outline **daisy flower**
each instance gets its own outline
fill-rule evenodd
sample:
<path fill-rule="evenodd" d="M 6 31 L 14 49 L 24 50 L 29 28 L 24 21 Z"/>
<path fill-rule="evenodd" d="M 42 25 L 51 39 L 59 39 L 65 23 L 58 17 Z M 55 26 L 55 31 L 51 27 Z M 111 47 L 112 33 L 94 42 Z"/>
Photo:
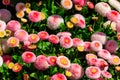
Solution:
<path fill-rule="evenodd" d="M 60 26 L 63 22 L 64 24 L 64 20 L 61 16 L 57 15 L 52 15 L 48 17 L 47 22 L 48 28 L 52 30 L 56 30 L 56 29 L 60 28 Z"/>
<path fill-rule="evenodd" d="M 3 59 L 0 55 L 0 67 L 1 67 L 3 63 Z"/>
<path fill-rule="evenodd" d="M 6 31 L 0 30 L 0 38 L 2 38 L 6 36 Z"/>
<path fill-rule="evenodd" d="M 5 30 L 6 28 L 6 23 L 4 21 L 0 20 L 0 30 Z"/>
<path fill-rule="evenodd" d="M 12 69 L 14 65 L 14 63 L 13 62 L 9 62 L 7 66 L 9 68 L 7 69 Z"/>
<path fill-rule="evenodd" d="M 39 40 L 39 36 L 36 34 L 31 34 L 28 36 L 28 40 L 32 43 L 37 43 Z"/>
<path fill-rule="evenodd" d="M 22 54 L 22 58 L 23 62 L 30 63 L 35 62 L 36 58 L 36 56 L 33 52 L 27 51 L 26 51 Z"/>
<path fill-rule="evenodd" d="M 70 36 L 62 36 L 60 39 L 60 45 L 64 48 L 71 48 L 73 45 L 73 41 Z"/>
<path fill-rule="evenodd" d="M 93 66 L 89 66 L 91 67 L 87 67 L 85 71 L 86 76 L 91 79 L 95 79 L 100 78 L 101 74 L 101 71 L 99 67 Z"/>
<path fill-rule="evenodd" d="M 90 58 L 92 59 L 88 59 L 87 62 L 90 66 L 95 66 L 97 62 L 98 59 L 96 58 Z"/>
<path fill-rule="evenodd" d="M 30 41 L 26 40 L 27 41 L 23 41 L 24 46 L 28 46 L 32 43 Z"/>
<path fill-rule="evenodd" d="M 56 64 L 62 68 L 65 68 L 66 69 L 70 67 L 70 60 L 65 56 L 59 56 L 57 59 L 56 63 L 58 63 Z"/>
<path fill-rule="evenodd" d="M 59 37 L 57 35 L 53 35 L 53 34 L 49 36 L 48 41 L 54 44 L 58 44 L 59 42 Z"/>
<path fill-rule="evenodd" d="M 50 80 L 67 80 L 66 76 L 60 73 L 57 73 L 53 75 Z"/>
<path fill-rule="evenodd" d="M 117 22 L 116 27 L 117 32 L 120 33 L 120 22 Z"/>
<path fill-rule="evenodd" d="M 9 39 L 8 37 L 7 44 L 9 47 L 17 47 L 19 44 L 19 39 L 15 37 L 10 37 Z"/>
<path fill-rule="evenodd" d="M 70 29 L 74 27 L 73 23 L 69 21 L 67 21 L 66 24 L 66 26 Z"/>
<path fill-rule="evenodd" d="M 90 48 L 91 42 L 85 41 L 84 44 L 84 51 L 91 51 L 91 46 Z"/>
<path fill-rule="evenodd" d="M 15 63 L 13 67 L 12 66 L 12 71 L 15 72 L 20 72 L 22 69 L 22 65 L 18 63 Z"/>
<path fill-rule="evenodd" d="M 82 7 L 86 5 L 86 0 L 72 0 L 74 4 L 76 4 Z"/>
<path fill-rule="evenodd" d="M 40 13 L 41 20 L 44 20 L 46 18 L 45 13 L 41 12 Z"/>
<path fill-rule="evenodd" d="M 38 35 L 40 39 L 41 40 L 45 40 L 49 38 L 49 36 L 48 32 L 44 31 L 40 31 L 39 33 L 38 31 Z"/>
<path fill-rule="evenodd" d="M 16 14 L 17 18 L 23 18 L 25 14 L 24 11 L 18 11 Z"/>
<path fill-rule="evenodd" d="M 112 78 L 112 74 L 105 70 L 104 70 L 102 71 L 101 72 L 102 76 L 108 79 Z"/>
<path fill-rule="evenodd" d="M 17 12 L 20 11 L 25 11 L 26 8 L 24 3 L 20 2 L 16 4 L 15 8 Z"/>
<path fill-rule="evenodd" d="M 20 41 L 24 41 L 28 40 L 28 32 L 22 29 L 18 29 L 20 30 L 15 31 L 14 36 L 20 40 Z"/>
<path fill-rule="evenodd" d="M 91 40 L 94 41 L 96 40 L 102 42 L 100 43 L 105 44 L 107 40 L 107 37 L 105 33 L 101 32 L 96 32 L 91 35 Z"/>
<path fill-rule="evenodd" d="M 98 52 L 98 51 L 102 50 L 103 47 L 101 42 L 99 41 L 92 41 L 90 45 L 92 51 L 94 51 Z"/>
<path fill-rule="evenodd" d="M 95 7 L 95 11 L 99 13 L 101 16 L 106 17 L 108 12 L 111 11 L 111 7 L 106 3 L 104 2 L 100 2 L 96 4 Z"/>
<path fill-rule="evenodd" d="M 47 59 L 48 63 L 52 66 L 58 65 L 56 64 L 57 58 L 56 56 L 49 56 Z"/>
<path fill-rule="evenodd" d="M 111 53 L 113 53 L 118 50 L 118 43 L 114 40 L 108 40 L 105 45 L 105 49 L 107 50 Z"/>
<path fill-rule="evenodd" d="M 76 47 L 80 46 L 84 46 L 84 44 L 83 40 L 82 40 L 78 38 L 73 38 L 73 46 Z"/>
<path fill-rule="evenodd" d="M 2 4 L 5 5 L 9 5 L 10 4 L 10 0 L 2 0 Z"/>
<path fill-rule="evenodd" d="M 66 36 L 70 36 L 73 35 L 69 32 L 58 32 L 57 35 L 59 37 Z"/>
<path fill-rule="evenodd" d="M 9 55 L 3 55 L 2 58 L 3 58 L 3 62 L 7 65 L 11 62 L 12 62 L 12 57 Z"/>
<path fill-rule="evenodd" d="M 15 31 L 19 30 L 21 28 L 21 24 L 17 21 L 16 20 L 12 20 L 7 23 L 7 27 L 6 27 L 8 30 Z"/>
<path fill-rule="evenodd" d="M 62 7 L 67 10 L 71 9 L 73 5 L 72 1 L 70 0 L 62 0 L 61 3 Z"/>
<path fill-rule="evenodd" d="M 86 54 L 86 60 L 93 59 L 91 58 L 96 58 L 97 60 L 97 56 L 95 54 L 89 53 L 90 54 Z"/>
<path fill-rule="evenodd" d="M 2 20 L 6 22 L 9 22 L 7 21 L 11 20 L 11 16 L 12 16 L 10 11 L 6 9 L 0 9 L 0 20 Z"/>
<path fill-rule="evenodd" d="M 108 60 L 109 63 L 113 65 L 119 65 L 120 63 L 120 58 L 119 57 L 115 55 L 111 55 L 111 58 L 109 59 Z"/>
<path fill-rule="evenodd" d="M 95 6 L 94 6 L 93 2 L 89 1 L 87 1 L 87 4 L 90 9 L 94 9 Z"/>

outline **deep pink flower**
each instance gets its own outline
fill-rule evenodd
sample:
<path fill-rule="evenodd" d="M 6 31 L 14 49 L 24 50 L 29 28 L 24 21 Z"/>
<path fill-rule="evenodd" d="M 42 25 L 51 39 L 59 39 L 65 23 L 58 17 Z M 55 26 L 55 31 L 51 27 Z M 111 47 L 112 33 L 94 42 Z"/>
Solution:
<path fill-rule="evenodd" d="M 4 21 L 0 20 L 0 30 L 5 30 L 6 28 L 6 23 Z"/>
<path fill-rule="evenodd" d="M 84 43 L 82 39 L 78 38 L 73 38 L 73 46 L 76 47 L 80 46 L 84 46 Z"/>
<path fill-rule="evenodd" d="M 85 73 L 87 77 L 91 79 L 95 79 L 100 78 L 101 74 L 101 71 L 99 67 L 91 66 L 87 68 L 86 67 Z"/>
<path fill-rule="evenodd" d="M 117 22 L 116 27 L 117 32 L 120 33 L 120 22 Z"/>
<path fill-rule="evenodd" d="M 3 58 L 3 62 L 7 65 L 12 61 L 12 57 L 9 55 L 3 55 L 2 58 Z"/>
<path fill-rule="evenodd" d="M 28 40 L 32 43 L 37 43 L 39 40 L 39 36 L 36 34 L 31 34 L 28 36 Z"/>
<path fill-rule="evenodd" d="M 60 56 L 58 57 L 56 62 L 59 67 L 64 68 L 66 69 L 70 67 L 70 60 L 65 56 Z"/>
<path fill-rule="evenodd" d="M 112 53 L 113 53 L 118 50 L 118 43 L 114 40 L 108 40 L 105 45 L 105 49 Z"/>
<path fill-rule="evenodd" d="M 62 7 L 67 10 L 71 9 L 73 5 L 72 1 L 70 0 L 62 0 L 61 3 Z"/>
<path fill-rule="evenodd" d="M 96 58 L 90 58 L 92 59 L 88 59 L 87 62 L 90 66 L 95 66 L 97 62 L 98 59 Z"/>
<path fill-rule="evenodd" d="M 82 7 L 86 5 L 86 0 L 72 0 L 74 4 L 80 5 Z"/>
<path fill-rule="evenodd" d="M 98 79 L 93 79 L 96 80 L 106 80 L 103 78 L 96 78 Z"/>
<path fill-rule="evenodd" d="M 111 58 L 109 59 L 108 60 L 109 63 L 113 65 L 119 65 L 120 63 L 120 58 L 116 55 L 111 55 Z"/>
<path fill-rule="evenodd" d="M 53 35 L 53 34 L 49 36 L 48 41 L 54 44 L 58 44 L 59 42 L 59 37 L 57 35 Z"/>
<path fill-rule="evenodd" d="M 38 35 L 41 40 L 45 40 L 49 38 L 49 36 L 48 32 L 44 31 L 40 31 L 39 33 L 38 31 Z"/>
<path fill-rule="evenodd" d="M 87 4 L 90 9 L 94 9 L 95 6 L 94 6 L 93 2 L 89 1 L 87 1 Z"/>
<path fill-rule="evenodd" d="M 20 11 L 25 11 L 26 7 L 25 8 L 25 3 L 20 2 L 16 4 L 15 8 L 17 12 Z"/>
<path fill-rule="evenodd" d="M 54 74 L 51 78 L 50 80 L 67 80 L 66 76 L 60 73 L 56 73 L 58 74 Z"/>
<path fill-rule="evenodd" d="M 28 40 L 28 32 L 24 30 L 20 29 L 20 30 L 15 31 L 14 36 L 18 38 L 20 41 L 24 41 Z"/>
<path fill-rule="evenodd" d="M 39 55 L 38 57 L 37 55 L 36 61 L 34 63 L 34 67 L 39 70 L 44 70 L 48 69 L 50 65 L 49 64 L 47 60 L 47 57 L 43 55 Z"/>
<path fill-rule="evenodd" d="M 55 66 L 56 65 L 57 57 L 55 56 L 49 56 L 47 59 L 48 63 L 52 66 Z"/>
<path fill-rule="evenodd" d="M 73 41 L 70 36 L 62 36 L 60 39 L 60 45 L 64 48 L 71 48 L 73 45 Z"/>
<path fill-rule="evenodd" d="M 41 20 L 40 13 L 41 12 L 36 11 L 32 10 L 34 11 L 31 11 L 28 15 L 29 20 L 33 22 L 39 22 Z"/>
<path fill-rule="evenodd" d="M 33 52 L 27 51 L 26 51 L 22 54 L 22 58 L 23 62 L 30 63 L 35 62 L 36 58 L 36 56 Z"/>
<path fill-rule="evenodd" d="M 57 36 L 61 37 L 64 36 L 69 36 L 73 35 L 69 32 L 59 32 L 58 31 Z"/>
<path fill-rule="evenodd" d="M 10 37 L 9 39 L 8 37 L 7 44 L 9 47 L 17 47 L 19 44 L 19 39 L 15 37 Z"/>
<path fill-rule="evenodd" d="M 107 39 L 107 37 L 105 33 L 101 32 L 96 32 L 91 35 L 91 40 L 94 41 L 96 40 L 102 42 L 100 43 L 105 44 Z"/>
<path fill-rule="evenodd" d="M 103 77 L 110 79 L 108 78 L 112 78 L 111 72 L 110 74 L 108 71 L 104 70 L 101 72 L 102 76 L 105 76 Z"/>
<path fill-rule="evenodd" d="M 16 20 L 12 20 L 8 22 L 7 25 L 7 29 L 12 31 L 16 31 L 20 29 L 21 28 L 21 24 L 17 21 Z"/>
<path fill-rule="evenodd" d="M 90 46 L 91 42 L 85 41 L 84 44 L 84 50 L 87 51 L 91 51 L 91 47 Z"/>
<path fill-rule="evenodd" d="M 9 5 L 10 4 L 10 0 L 2 0 L 2 4 L 5 5 Z"/>

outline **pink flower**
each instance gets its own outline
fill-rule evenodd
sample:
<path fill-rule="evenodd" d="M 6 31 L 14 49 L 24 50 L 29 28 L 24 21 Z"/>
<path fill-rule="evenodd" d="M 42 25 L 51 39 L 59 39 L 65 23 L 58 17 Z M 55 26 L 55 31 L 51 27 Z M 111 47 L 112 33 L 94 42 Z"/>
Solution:
<path fill-rule="evenodd" d="M 82 7 L 86 5 L 86 0 L 72 0 L 74 4 L 80 5 Z"/>
<path fill-rule="evenodd" d="M 37 43 L 39 40 L 39 36 L 36 34 L 31 34 L 28 36 L 28 40 L 32 43 Z"/>
<path fill-rule="evenodd" d="M 0 30 L 5 30 L 6 28 L 6 23 L 4 21 L 0 20 Z"/>
<path fill-rule="evenodd" d="M 120 19 L 120 15 L 119 12 L 115 11 L 116 10 L 112 10 L 110 11 L 106 14 L 108 19 L 112 21 L 116 22 Z"/>
<path fill-rule="evenodd" d="M 98 79 L 93 79 L 96 80 L 106 80 L 103 78 L 96 78 Z"/>
<path fill-rule="evenodd" d="M 97 62 L 98 59 L 96 58 L 90 58 L 92 59 L 88 59 L 87 62 L 90 66 L 95 66 Z"/>
<path fill-rule="evenodd" d="M 39 55 L 38 57 L 37 55 L 36 61 L 34 63 L 34 67 L 39 70 L 44 70 L 48 69 L 50 65 L 49 64 L 47 61 L 47 57 L 43 55 Z"/>
<path fill-rule="evenodd" d="M 0 9 L 0 20 L 2 20 L 6 22 L 9 22 L 7 21 L 11 20 L 11 16 L 12 16 L 10 11 L 6 9 Z"/>
<path fill-rule="evenodd" d="M 112 53 L 113 53 L 118 50 L 118 43 L 114 40 L 108 40 L 105 45 L 105 49 Z"/>
<path fill-rule="evenodd" d="M 20 11 L 25 11 L 26 8 L 24 3 L 20 2 L 16 4 L 15 8 L 17 12 Z"/>
<path fill-rule="evenodd" d="M 112 78 L 112 76 L 108 71 L 104 70 L 101 72 L 102 76 L 105 76 L 103 77 L 110 79 L 108 78 Z"/>
<path fill-rule="evenodd" d="M 23 62 L 30 63 L 35 62 L 36 58 L 36 57 L 34 53 L 29 51 L 26 51 L 22 54 L 22 58 Z"/>
<path fill-rule="evenodd" d="M 12 62 L 12 57 L 9 55 L 3 55 L 2 58 L 3 58 L 3 62 L 7 65 L 11 62 Z"/>
<path fill-rule="evenodd" d="M 115 55 L 111 55 L 111 58 L 109 59 L 108 60 L 109 63 L 113 65 L 119 65 L 120 63 L 120 58 L 119 57 Z"/>
<path fill-rule="evenodd" d="M 47 59 L 48 63 L 52 66 L 55 66 L 56 65 L 57 57 L 55 56 L 49 56 Z"/>
<path fill-rule="evenodd" d="M 48 17 L 47 22 L 48 28 L 52 30 L 56 30 L 56 29 L 60 28 L 60 26 L 63 22 L 64 24 L 64 21 L 62 17 L 58 15 L 52 15 Z"/>
<path fill-rule="evenodd" d="M 60 45 L 64 48 L 71 48 L 73 45 L 73 41 L 70 36 L 62 36 L 60 39 Z"/>
<path fill-rule="evenodd" d="M 54 74 L 51 78 L 50 80 L 67 80 L 66 76 L 60 73 L 56 73 L 58 74 Z"/>
<path fill-rule="evenodd" d="M 40 13 L 41 12 L 36 11 L 32 10 L 34 11 L 31 11 L 28 15 L 29 20 L 33 22 L 39 22 L 41 20 Z"/>
<path fill-rule="evenodd" d="M 102 42 L 100 43 L 105 44 L 107 39 L 107 37 L 105 33 L 101 32 L 96 32 L 91 35 L 91 40 L 94 41 L 96 40 Z"/>
<path fill-rule="evenodd" d="M 58 57 L 56 62 L 59 67 L 64 68 L 66 69 L 70 67 L 70 60 L 65 56 L 60 56 Z"/>
<path fill-rule="evenodd" d="M 101 16 L 106 17 L 108 12 L 111 11 L 111 7 L 106 3 L 104 2 L 100 2 L 96 4 L 95 7 L 95 11 L 99 13 Z"/>
<path fill-rule="evenodd" d="M 97 56 L 95 54 L 89 53 L 90 54 L 86 54 L 86 60 L 93 59 L 91 58 L 96 58 L 97 60 Z"/>
<path fill-rule="evenodd" d="M 109 51 L 104 49 L 100 50 L 98 53 L 97 51 L 98 56 L 104 59 L 106 59 L 106 60 L 111 58 L 111 55 Z"/>
<path fill-rule="evenodd" d="M 84 44 L 84 50 L 87 51 L 91 51 L 91 47 L 90 46 L 91 42 L 85 41 Z"/>
<path fill-rule="evenodd" d="M 69 32 L 58 32 L 57 35 L 58 36 L 60 37 L 65 36 L 71 36 L 71 33 Z"/>
<path fill-rule="evenodd" d="M 40 31 L 38 34 L 38 35 L 41 40 L 45 40 L 49 38 L 49 34 L 45 31 Z"/>
<path fill-rule="evenodd" d="M 77 26 L 81 28 L 85 28 L 86 24 L 85 23 L 85 18 L 80 14 L 76 14 L 72 16 L 78 19 L 78 21 L 76 25 Z"/>
<path fill-rule="evenodd" d="M 9 5 L 10 4 L 10 0 L 2 0 L 2 4 L 5 5 Z"/>
<path fill-rule="evenodd" d="M 32 43 L 30 41 L 26 40 L 27 41 L 23 41 L 24 45 L 24 46 L 28 46 Z"/>
<path fill-rule="evenodd" d="M 83 40 L 82 40 L 78 38 L 73 38 L 73 46 L 76 47 L 80 46 L 84 46 L 84 44 Z"/>
<path fill-rule="evenodd" d="M 71 80 L 77 80 L 83 77 L 84 73 L 83 69 L 80 65 L 76 63 L 73 63 L 69 66 L 71 67 L 66 70 L 67 71 L 71 73 L 71 76 L 68 76 Z M 65 74 L 67 75 L 67 73 Z"/>
<path fill-rule="evenodd" d="M 15 37 L 10 37 L 9 39 L 8 37 L 7 44 L 9 47 L 15 47 L 19 45 L 19 39 Z"/>
<path fill-rule="evenodd" d="M 91 66 L 87 68 L 86 67 L 85 73 L 87 77 L 91 79 L 95 79 L 100 78 L 101 74 L 101 71 L 99 67 Z"/>
<path fill-rule="evenodd" d="M 20 29 L 21 28 L 21 24 L 17 21 L 16 20 L 12 20 L 8 22 L 7 25 L 7 29 L 12 31 L 16 31 Z"/>
<path fill-rule="evenodd" d="M 70 0 L 62 0 L 61 3 L 62 7 L 67 10 L 71 9 L 73 5 L 72 1 Z"/>
<path fill-rule="evenodd" d="M 92 41 L 90 45 L 91 49 L 92 50 L 98 52 L 98 51 L 102 50 L 103 47 L 101 42 L 99 41 Z"/>
<path fill-rule="evenodd" d="M 48 41 L 54 44 L 58 44 L 59 42 L 59 37 L 57 35 L 53 35 L 53 34 L 49 36 Z"/>
<path fill-rule="evenodd" d="M 15 72 L 20 72 L 22 69 L 22 65 L 18 63 L 15 63 L 13 67 L 12 66 L 12 71 Z"/>
<path fill-rule="evenodd" d="M 117 32 L 120 33 L 120 22 L 117 22 L 116 27 Z"/>
<path fill-rule="evenodd" d="M 89 1 L 87 1 L 87 4 L 90 9 L 94 9 L 95 6 L 94 6 L 93 2 Z"/>
<path fill-rule="evenodd" d="M 28 35 L 27 31 L 21 29 L 16 31 L 15 30 L 14 36 L 18 38 L 20 41 L 24 41 L 28 40 Z"/>

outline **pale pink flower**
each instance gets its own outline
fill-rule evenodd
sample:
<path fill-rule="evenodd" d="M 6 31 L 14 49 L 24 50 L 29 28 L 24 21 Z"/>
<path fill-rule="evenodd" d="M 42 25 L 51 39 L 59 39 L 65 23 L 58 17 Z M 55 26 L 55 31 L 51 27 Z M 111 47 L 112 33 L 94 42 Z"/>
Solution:
<path fill-rule="evenodd" d="M 91 42 L 85 41 L 84 44 L 84 51 L 91 51 L 91 47 L 90 46 Z"/>
<path fill-rule="evenodd" d="M 21 28 L 21 24 L 17 21 L 16 20 L 12 20 L 7 23 L 7 27 L 6 27 L 8 30 L 15 31 L 19 30 Z"/>
<path fill-rule="evenodd" d="M 24 45 L 24 46 L 28 46 L 32 43 L 30 41 L 26 40 L 27 41 L 23 41 Z"/>
<path fill-rule="evenodd" d="M 9 55 L 3 55 L 2 58 L 3 58 L 3 62 L 7 65 L 11 62 L 12 62 L 12 57 Z"/>
<path fill-rule="evenodd" d="M 106 60 L 111 58 L 111 55 L 109 51 L 105 49 L 100 50 L 98 53 L 97 51 L 98 56 L 104 59 L 106 59 Z"/>
<path fill-rule="evenodd" d="M 28 14 L 28 16 L 29 20 L 33 22 L 39 22 L 41 19 L 40 12 L 34 10 L 32 11 Z"/>
<path fill-rule="evenodd" d="M 9 22 L 7 21 L 11 20 L 11 16 L 12 16 L 10 11 L 6 9 L 0 9 L 0 20 L 2 20 L 6 22 Z"/>
<path fill-rule="evenodd" d="M 31 34 L 28 36 L 28 40 L 32 43 L 37 43 L 39 40 L 40 39 L 38 35 L 36 34 Z"/>
<path fill-rule="evenodd" d="M 24 41 L 28 40 L 28 32 L 24 30 L 20 29 L 16 31 L 15 30 L 14 36 L 18 38 L 20 41 Z"/>
<path fill-rule="evenodd" d="M 97 56 L 95 54 L 89 53 L 90 54 L 86 54 L 86 60 L 93 59 L 91 58 L 96 58 L 97 60 Z"/>
<path fill-rule="evenodd" d="M 52 15 L 48 17 L 47 22 L 48 28 L 52 30 L 56 30 L 56 29 L 60 28 L 60 26 L 63 22 L 64 24 L 64 20 L 61 16 L 57 15 Z"/>
<path fill-rule="evenodd" d="M 118 43 L 114 40 L 108 40 L 105 45 L 105 49 L 112 53 L 113 53 L 118 50 Z"/>
<path fill-rule="evenodd" d="M 3 59 L 0 55 L 0 67 L 1 67 L 3 63 Z"/>
<path fill-rule="evenodd" d="M 17 47 L 19 44 L 19 39 L 15 37 L 10 37 L 9 39 L 8 37 L 7 44 L 9 47 Z"/>
<path fill-rule="evenodd" d="M 5 5 L 10 5 L 10 0 L 2 0 L 2 4 Z"/>
<path fill-rule="evenodd" d="M 76 47 L 80 46 L 84 46 L 84 43 L 82 39 L 78 38 L 73 38 L 73 46 Z"/>
<path fill-rule="evenodd" d="M 73 6 L 73 4 L 71 0 L 62 0 L 61 3 L 62 7 L 67 10 L 71 9 Z"/>
<path fill-rule="evenodd" d="M 99 41 L 92 41 L 90 45 L 92 51 L 94 51 L 98 52 L 98 51 L 102 50 L 103 47 L 101 42 Z"/>
<path fill-rule="evenodd" d="M 60 73 L 57 73 L 53 75 L 50 80 L 67 80 L 66 76 Z"/>
<path fill-rule="evenodd" d="M 25 3 L 20 2 L 16 4 L 15 8 L 17 12 L 20 11 L 25 11 L 26 10 Z"/>
<path fill-rule="evenodd" d="M 110 74 L 108 71 L 104 70 L 102 71 L 101 72 L 102 76 L 108 79 L 112 78 L 111 72 Z"/>
<path fill-rule="evenodd" d="M 49 38 L 49 36 L 48 32 L 44 31 L 40 31 L 39 33 L 38 31 L 38 35 L 41 40 L 45 40 Z"/>
<path fill-rule="evenodd" d="M 83 29 L 84 27 L 85 29 L 86 24 L 85 23 L 85 19 L 83 15 L 79 14 L 76 14 L 72 16 L 78 19 L 78 21 L 76 25 L 77 26 Z"/>
<path fill-rule="evenodd" d="M 36 61 L 34 63 L 34 67 L 39 70 L 44 70 L 48 69 L 50 65 L 49 64 L 47 60 L 47 57 L 43 55 L 39 55 L 38 57 L 37 55 Z"/>
<path fill-rule="evenodd" d="M 57 35 L 53 35 L 53 34 L 49 36 L 48 41 L 54 44 L 58 44 L 59 42 L 59 37 Z"/>
<path fill-rule="evenodd" d="M 60 39 L 60 45 L 64 48 L 71 48 L 73 45 L 73 41 L 70 36 L 62 36 Z"/>
<path fill-rule="evenodd" d="M 111 7 L 106 3 L 104 2 L 100 2 L 96 4 L 95 7 L 95 11 L 99 13 L 101 16 L 106 17 L 108 12 L 111 11 Z"/>
<path fill-rule="evenodd" d="M 100 78 L 101 74 L 101 71 L 99 67 L 93 66 L 89 66 L 91 67 L 87 67 L 85 71 L 86 76 L 91 79 L 95 79 Z"/>
<path fill-rule="evenodd" d="M 70 66 L 70 68 L 69 68 L 65 71 L 69 71 L 71 74 L 71 76 L 67 76 L 72 80 L 77 80 L 83 77 L 84 73 L 83 69 L 80 65 L 76 63 L 72 63 Z"/>
<path fill-rule="evenodd" d="M 26 51 L 22 54 L 22 58 L 23 62 L 28 63 L 30 63 L 35 62 L 36 58 L 36 56 L 33 52 L 27 51 Z"/>
<path fill-rule="evenodd" d="M 86 5 L 86 0 L 72 0 L 74 4 L 78 5 L 82 7 Z"/>
<path fill-rule="evenodd" d="M 64 36 L 69 36 L 73 35 L 69 32 L 59 32 L 58 31 L 57 36 L 61 37 Z"/>
<path fill-rule="evenodd" d="M 0 30 L 3 30 L 3 32 L 6 28 L 6 23 L 4 21 L 0 20 Z"/>
<path fill-rule="evenodd" d="M 70 67 L 70 60 L 65 56 L 60 56 L 58 57 L 56 62 L 59 67 L 64 68 L 66 69 Z"/>
<path fill-rule="evenodd" d="M 119 65 L 120 63 L 120 58 L 116 55 L 111 55 L 111 58 L 109 59 L 108 60 L 109 63 L 113 65 Z"/>
<path fill-rule="evenodd" d="M 91 40 L 94 41 L 96 40 L 102 42 L 100 43 L 105 44 L 107 39 L 107 37 L 105 33 L 101 32 L 96 32 L 91 35 Z"/>
<path fill-rule="evenodd" d="M 49 56 L 47 59 L 48 63 L 52 66 L 58 65 L 56 64 L 57 58 L 56 56 Z"/>

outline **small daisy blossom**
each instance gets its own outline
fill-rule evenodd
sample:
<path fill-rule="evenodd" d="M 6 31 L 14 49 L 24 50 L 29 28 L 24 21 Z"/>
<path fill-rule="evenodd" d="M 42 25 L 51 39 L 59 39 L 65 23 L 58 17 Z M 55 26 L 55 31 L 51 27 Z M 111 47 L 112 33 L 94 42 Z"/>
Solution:
<path fill-rule="evenodd" d="M 71 9 L 73 5 L 72 1 L 70 0 L 62 0 L 61 3 L 62 7 L 67 10 Z"/>
<path fill-rule="evenodd" d="M 17 21 L 16 20 L 12 20 L 7 23 L 7 27 L 6 27 L 8 30 L 15 31 L 19 30 L 21 28 L 21 24 Z"/>
<path fill-rule="evenodd" d="M 36 57 L 34 53 L 29 51 L 25 51 L 22 55 L 22 60 L 27 63 L 31 63 L 35 61 L 36 59 Z"/>
<path fill-rule="evenodd" d="M 1 67 L 3 63 L 3 59 L 0 55 L 0 67 Z"/>
<path fill-rule="evenodd" d="M 108 61 L 110 64 L 115 65 L 119 65 L 120 63 L 120 58 L 119 57 L 115 55 L 111 55 L 111 57 Z"/>
<path fill-rule="evenodd" d="M 56 64 L 62 68 L 65 68 L 66 69 L 70 67 L 70 60 L 65 56 L 59 56 L 57 59 L 56 63 L 58 63 Z"/>
<path fill-rule="evenodd" d="M 74 4 L 76 4 L 82 7 L 86 5 L 86 0 L 72 0 Z"/>
<path fill-rule="evenodd" d="M 3 5 L 9 5 L 10 4 L 10 0 L 2 0 Z"/>
<path fill-rule="evenodd" d="M 48 39 L 48 41 L 54 44 L 58 44 L 59 42 L 59 37 L 57 35 L 51 34 Z"/>
<path fill-rule="evenodd" d="M 108 79 L 112 78 L 112 74 L 105 70 L 104 70 L 102 71 L 101 72 L 102 76 Z"/>
<path fill-rule="evenodd" d="M 12 66 L 12 71 L 15 72 L 20 72 L 22 69 L 22 65 L 18 63 L 15 63 L 13 67 Z"/>
<path fill-rule="evenodd" d="M 5 30 L 6 28 L 6 23 L 4 21 L 0 20 L 0 30 Z"/>
<path fill-rule="evenodd" d="M 120 32 L 120 22 L 117 22 L 116 25 L 116 29 L 119 34 Z"/>
<path fill-rule="evenodd" d="M 23 18 L 25 14 L 24 11 L 19 11 L 16 13 L 16 17 L 19 18 Z"/>
<path fill-rule="evenodd" d="M 7 65 L 11 62 L 12 62 L 12 57 L 9 55 L 3 55 L 2 58 L 3 58 L 3 62 Z"/>
<path fill-rule="evenodd" d="M 16 4 L 15 8 L 17 12 L 20 11 L 25 11 L 26 8 L 24 3 L 20 2 Z"/>
<path fill-rule="evenodd" d="M 28 32 L 24 30 L 20 29 L 16 31 L 15 30 L 14 36 L 18 38 L 20 41 L 24 41 L 28 40 Z"/>
<path fill-rule="evenodd" d="M 76 47 L 80 46 L 84 46 L 84 43 L 82 39 L 78 38 L 73 38 L 73 46 Z"/>
<path fill-rule="evenodd" d="M 91 51 L 91 47 L 90 46 L 91 42 L 87 41 L 85 41 L 84 44 L 84 51 Z"/>
<path fill-rule="evenodd" d="M 87 77 L 91 79 L 95 79 L 100 78 L 101 75 L 101 71 L 99 67 L 93 66 L 89 66 L 91 67 L 86 68 L 85 73 Z"/>
<path fill-rule="evenodd" d="M 59 32 L 58 31 L 57 36 L 61 37 L 64 36 L 69 36 L 73 35 L 69 32 Z"/>
<path fill-rule="evenodd" d="M 37 43 L 39 40 L 39 36 L 36 34 L 31 34 L 28 36 L 28 40 L 32 43 Z"/>
<path fill-rule="evenodd" d="M 92 59 L 88 59 L 87 62 L 90 66 L 95 66 L 97 62 L 98 59 L 96 58 L 90 58 Z"/>
<path fill-rule="evenodd" d="M 60 39 L 60 45 L 64 48 L 71 48 L 73 45 L 73 41 L 70 36 L 62 36 Z"/>
<path fill-rule="evenodd" d="M 24 45 L 24 46 L 28 46 L 32 43 L 30 41 L 26 40 L 27 41 L 23 41 Z"/>
<path fill-rule="evenodd" d="M 90 54 L 86 54 L 86 60 L 93 59 L 91 58 L 96 58 L 97 60 L 97 56 L 95 54 L 89 53 Z"/>
<path fill-rule="evenodd" d="M 57 58 L 56 56 L 49 56 L 47 59 L 48 63 L 52 66 L 58 65 L 56 64 Z"/>
<path fill-rule="evenodd" d="M 66 76 L 60 73 L 57 73 L 53 75 L 50 80 L 67 80 Z"/>
<path fill-rule="evenodd" d="M 19 39 L 15 37 L 10 37 L 9 39 L 8 37 L 7 44 L 9 47 L 17 47 L 19 44 Z"/>
<path fill-rule="evenodd" d="M 49 36 L 48 32 L 44 31 L 40 31 L 39 33 L 38 31 L 38 35 L 40 39 L 41 40 L 45 40 L 49 38 Z"/>
<path fill-rule="evenodd" d="M 87 1 L 87 4 L 90 9 L 94 9 L 95 6 L 94 6 L 93 2 L 89 1 Z"/>

